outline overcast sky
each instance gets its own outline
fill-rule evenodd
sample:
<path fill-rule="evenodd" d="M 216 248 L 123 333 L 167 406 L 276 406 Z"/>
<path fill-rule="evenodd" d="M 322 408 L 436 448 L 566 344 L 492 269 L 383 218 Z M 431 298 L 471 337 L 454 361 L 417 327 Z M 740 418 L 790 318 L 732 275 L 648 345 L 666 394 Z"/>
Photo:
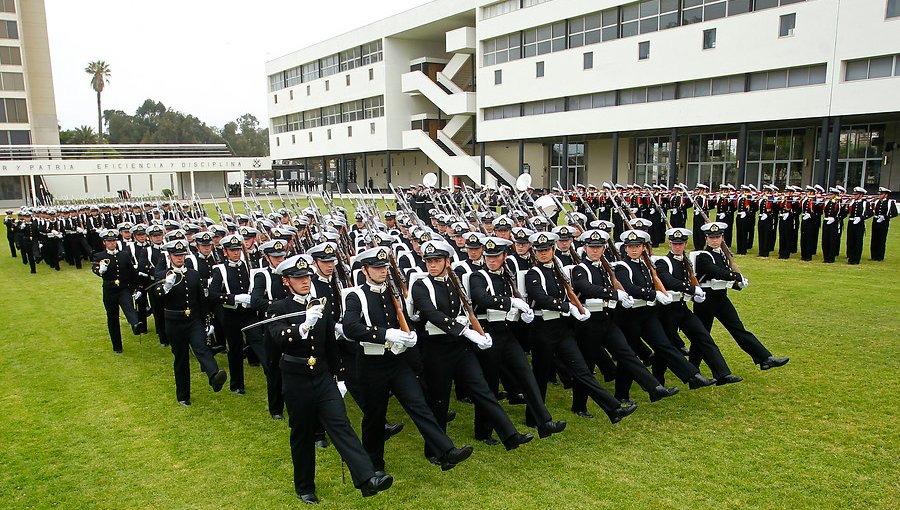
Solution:
<path fill-rule="evenodd" d="M 89 61 L 105 60 L 113 70 L 110 81 L 102 96 L 103 109 L 117 109 L 132 114 L 145 99 L 152 98 L 173 109 L 194 115 L 210 125 L 221 126 L 247 112 L 256 116 L 263 126 L 267 125 L 265 104 L 266 80 L 264 65 L 266 61 L 424 3 L 426 0 L 331 0 L 325 1 L 285 0 L 45 0 L 57 110 L 60 125 L 66 130 L 82 125 L 96 126 L 96 96 L 90 87 L 90 76 L 83 71 Z"/>

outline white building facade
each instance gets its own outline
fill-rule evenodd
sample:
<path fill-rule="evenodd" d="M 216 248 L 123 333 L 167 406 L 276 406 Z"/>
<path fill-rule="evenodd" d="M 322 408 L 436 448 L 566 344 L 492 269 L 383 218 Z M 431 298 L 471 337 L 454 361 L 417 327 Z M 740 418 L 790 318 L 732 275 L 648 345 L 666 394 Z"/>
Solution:
<path fill-rule="evenodd" d="M 491 184 L 528 172 L 541 187 L 608 181 L 650 183 L 789 185 L 825 184 L 900 187 L 900 166 L 894 162 L 894 149 L 900 139 L 900 0 L 508 0 L 500 2 L 438 0 L 266 63 L 272 158 L 291 163 L 295 176 L 338 187 L 419 183 L 424 173 L 438 170 L 444 184 L 453 179 Z"/>

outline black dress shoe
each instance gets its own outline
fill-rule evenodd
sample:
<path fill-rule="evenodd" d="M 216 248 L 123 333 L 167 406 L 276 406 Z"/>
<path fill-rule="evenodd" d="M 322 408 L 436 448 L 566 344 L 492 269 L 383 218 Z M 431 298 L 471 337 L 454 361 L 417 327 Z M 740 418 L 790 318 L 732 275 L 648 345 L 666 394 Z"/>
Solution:
<path fill-rule="evenodd" d="M 636 410 L 637 406 L 636 404 L 632 404 L 627 406 L 617 408 L 612 411 L 607 412 L 607 414 L 611 422 L 611 423 L 615 424 L 625 417 L 631 414 Z"/>
<path fill-rule="evenodd" d="M 219 392 L 222 388 L 227 379 L 227 374 L 224 370 L 220 370 L 210 378 L 210 384 L 214 392 Z"/>
<path fill-rule="evenodd" d="M 241 395 L 245 395 L 245 389 L 243 388 L 237 388 L 232 390 L 230 390 L 234 393 Z"/>
<path fill-rule="evenodd" d="M 446 421 L 447 423 L 451 422 L 456 418 L 457 414 L 455 411 L 451 410 L 449 412 L 448 410 L 446 417 Z"/>
<path fill-rule="evenodd" d="M 427 460 L 432 464 L 440 466 L 442 465 L 442 463 L 437 457 L 431 456 L 426 456 Z"/>
<path fill-rule="evenodd" d="M 273 414 L 271 416 L 273 420 L 284 420 L 284 418 L 282 414 Z"/>
<path fill-rule="evenodd" d="M 529 433 L 526 434 L 516 433 L 504 440 L 504 444 L 507 450 L 510 451 L 517 448 L 521 445 L 529 442 L 535 437 Z"/>
<path fill-rule="evenodd" d="M 314 493 L 309 493 L 311 494 L 303 494 L 298 496 L 303 503 L 308 504 L 318 504 L 319 500 L 318 499 Z"/>
<path fill-rule="evenodd" d="M 319 449 L 327 449 L 329 446 L 327 439 L 320 439 L 315 441 L 315 446 Z"/>
<path fill-rule="evenodd" d="M 191 404 L 190 400 L 181 400 L 177 402 L 183 406 L 191 406 Z"/>
<path fill-rule="evenodd" d="M 688 347 L 680 347 L 679 349 L 683 356 L 687 357 L 690 355 L 690 351 Z"/>
<path fill-rule="evenodd" d="M 551 420 L 537 427 L 539 437 L 544 438 L 548 437 L 552 434 L 562 432 L 566 427 L 567 423 L 564 421 L 553 421 Z"/>
<path fill-rule="evenodd" d="M 124 352 L 120 349 L 118 350 L 114 350 L 114 353 L 117 354 L 121 354 Z"/>
<path fill-rule="evenodd" d="M 625 406 L 636 405 L 636 401 L 628 397 L 624 398 L 619 398 L 618 400 L 620 401 L 620 405 Z"/>
<path fill-rule="evenodd" d="M 522 405 L 527 403 L 527 402 L 523 394 L 519 393 L 515 394 L 510 394 L 507 400 L 509 404 L 514 405 Z"/>
<path fill-rule="evenodd" d="M 476 438 L 476 440 L 481 442 L 489 446 L 495 446 L 500 444 L 500 441 L 497 440 L 490 436 L 482 438 Z"/>
<path fill-rule="evenodd" d="M 730 374 L 720 378 L 717 378 L 717 382 L 716 384 L 720 386 L 723 385 L 737 383 L 743 381 L 743 378 Z"/>
<path fill-rule="evenodd" d="M 389 439 L 403 430 L 405 424 L 401 423 L 393 424 L 385 423 L 385 440 Z"/>
<path fill-rule="evenodd" d="M 368 497 L 376 495 L 379 492 L 386 490 L 392 486 L 393 478 L 391 475 L 382 473 L 381 476 L 377 474 L 368 480 L 360 489 L 363 497 Z"/>
<path fill-rule="evenodd" d="M 679 388 L 675 387 L 666 387 L 661 385 L 651 390 L 649 394 L 651 402 L 655 402 L 660 400 L 664 398 L 672 396 L 678 393 Z"/>
<path fill-rule="evenodd" d="M 462 403 L 472 405 L 473 403 L 472 399 L 470 397 L 466 396 L 459 398 L 456 400 Z"/>
<path fill-rule="evenodd" d="M 708 378 L 699 373 L 698 373 L 691 377 L 688 382 L 690 390 L 696 389 L 704 387 L 710 386 L 716 383 L 716 380 L 712 378 Z"/>
<path fill-rule="evenodd" d="M 771 368 L 775 368 L 780 367 L 788 363 L 789 358 L 779 358 L 771 356 L 759 365 L 762 370 L 767 370 Z"/>
<path fill-rule="evenodd" d="M 451 469 L 461 462 L 469 458 L 473 452 L 474 448 L 470 445 L 465 445 L 459 449 L 455 447 L 445 453 L 443 457 L 439 460 L 435 458 L 434 463 L 441 466 L 442 471 L 446 471 Z"/>
<path fill-rule="evenodd" d="M 580 417 L 589 419 L 594 417 L 592 414 L 585 410 L 586 411 L 573 411 L 576 415 Z"/>

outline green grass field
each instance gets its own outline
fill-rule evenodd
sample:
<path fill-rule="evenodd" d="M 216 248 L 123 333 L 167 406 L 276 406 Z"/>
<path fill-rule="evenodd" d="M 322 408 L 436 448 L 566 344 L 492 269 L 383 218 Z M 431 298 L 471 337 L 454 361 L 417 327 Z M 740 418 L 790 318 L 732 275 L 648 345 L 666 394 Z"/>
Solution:
<path fill-rule="evenodd" d="M 318 452 L 317 492 L 325 508 L 656 508 L 831 508 L 892 509 L 900 507 L 900 414 L 897 395 L 900 369 L 900 297 L 900 223 L 891 230 L 886 263 L 868 261 L 868 237 L 862 265 L 821 264 L 821 253 L 813 263 L 747 256 L 736 259 L 752 284 L 744 291 L 730 293 L 745 323 L 775 354 L 792 358 L 785 368 L 761 372 L 719 325 L 712 331 L 734 373 L 746 379 L 741 384 L 688 391 L 652 405 L 637 388 L 632 393 L 640 405 L 636 413 L 613 427 L 592 403 L 593 420 L 578 418 L 569 411 L 570 392 L 551 386 L 547 401 L 555 418 L 569 421 L 566 432 L 510 451 L 477 443 L 473 458 L 445 473 L 422 458 L 422 439 L 395 401 L 388 418 L 406 423 L 406 429 L 387 444 L 387 468 L 396 477 L 392 490 L 363 500 L 348 479 L 343 483 L 340 459 L 333 447 Z M 36 276 L 6 253 L 0 259 L 2 317 L 0 321 L 0 508 L 288 508 L 300 505 L 293 492 L 287 423 L 270 420 L 266 407 L 265 380 L 260 368 L 247 369 L 247 395 L 211 392 L 203 375 L 192 364 L 192 408 L 179 407 L 175 401 L 171 351 L 159 347 L 155 334 L 133 337 L 123 319 L 124 355 L 113 355 L 106 330 L 99 279 L 88 270 L 65 267 L 58 273 L 40 265 Z M 460 415 L 448 428 L 456 444 L 471 443 L 473 408 L 454 401 L 451 405 Z M 524 431 L 524 406 L 506 406 L 514 422 Z M 361 413 L 348 398 L 351 420 L 358 431 Z"/>

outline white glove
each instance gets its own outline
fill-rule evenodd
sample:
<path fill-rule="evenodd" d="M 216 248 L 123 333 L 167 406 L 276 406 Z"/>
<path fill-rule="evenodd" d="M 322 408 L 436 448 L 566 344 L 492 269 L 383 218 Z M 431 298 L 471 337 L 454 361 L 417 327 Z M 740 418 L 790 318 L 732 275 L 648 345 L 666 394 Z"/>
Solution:
<path fill-rule="evenodd" d="M 862 217 L 861 217 L 858 216 L 853 218 L 853 224 L 858 224 L 862 221 Z"/>
<path fill-rule="evenodd" d="M 719 213 L 718 216 L 719 219 L 724 219 L 726 216 L 726 214 L 724 213 Z"/>
<path fill-rule="evenodd" d="M 651 208 L 649 211 L 650 214 L 655 213 L 655 208 Z"/>
<path fill-rule="evenodd" d="M 408 333 L 396 328 L 386 329 L 385 337 L 386 341 L 392 344 L 400 344 L 404 346 L 411 347 L 415 345 L 416 342 L 415 333 Z"/>
<path fill-rule="evenodd" d="M 584 314 L 580 313 L 578 309 L 574 304 L 570 303 L 569 309 L 569 313 L 579 321 L 584 321 L 590 318 L 590 311 L 586 309 L 585 310 Z"/>
<path fill-rule="evenodd" d="M 811 218 L 811 214 L 809 213 L 803 213 L 802 218 L 804 220 L 808 220 Z"/>
<path fill-rule="evenodd" d="M 785 212 L 787 213 L 783 213 L 779 216 L 781 216 L 782 220 L 786 220 L 789 218 L 790 214 L 789 212 Z"/>
<path fill-rule="evenodd" d="M 84 228 L 78 227 L 77 226 L 76 231 L 77 233 L 81 234 L 85 234 L 86 232 Z"/>
<path fill-rule="evenodd" d="M 108 270 L 108 265 L 105 261 L 101 261 L 98 268 L 98 273 L 102 275 L 103 274 Z"/>
<path fill-rule="evenodd" d="M 768 218 L 768 214 L 766 213 L 762 213 L 761 215 L 760 213 L 759 219 L 762 221 L 766 220 Z"/>
<path fill-rule="evenodd" d="M 738 281 L 738 286 L 741 290 L 742 289 L 746 288 L 749 284 L 749 282 L 746 277 L 743 277 L 741 281 L 739 283 Z"/>
<path fill-rule="evenodd" d="M 825 223 L 830 225 L 830 224 L 834 223 L 835 219 L 834 217 L 827 217 L 825 221 L 827 222 Z"/>
<path fill-rule="evenodd" d="M 149 277 L 149 274 L 142 272 L 138 272 L 138 275 L 142 277 Z"/>
<path fill-rule="evenodd" d="M 142 295 L 142 292 L 140 291 L 135 291 L 132 296 L 135 301 L 139 300 Z"/>
<path fill-rule="evenodd" d="M 693 296 L 693 301 L 696 303 L 701 303 L 705 301 L 706 295 L 704 291 L 699 287 L 696 287 Z"/>
<path fill-rule="evenodd" d="M 418 322 L 420 321 L 420 317 L 418 313 L 416 313 L 410 315 L 410 320 L 414 322 Z"/>
<path fill-rule="evenodd" d="M 530 310 L 530 308 L 526 302 L 522 299 L 513 297 L 509 299 L 511 308 L 517 309 L 523 312 L 526 312 Z"/>
<path fill-rule="evenodd" d="M 210 336 L 214 334 L 215 330 L 213 325 L 211 323 L 206 329 L 206 336 Z"/>
<path fill-rule="evenodd" d="M 348 390 L 345 382 L 343 381 L 338 381 L 337 383 L 337 387 L 339 391 L 342 398 L 345 396 Z"/>
<path fill-rule="evenodd" d="M 632 308 L 634 304 L 634 298 L 628 294 L 623 290 L 617 290 L 617 296 L 619 301 L 624 308 Z"/>
<path fill-rule="evenodd" d="M 234 297 L 234 301 L 236 304 L 240 304 L 246 306 L 250 304 L 250 295 L 248 294 L 236 294 Z"/>
<path fill-rule="evenodd" d="M 167 293 L 171 290 L 175 283 L 176 277 L 174 273 L 169 273 L 166 277 L 163 284 L 164 292 Z"/>
<path fill-rule="evenodd" d="M 520 316 L 520 318 L 524 323 L 529 324 L 534 321 L 535 316 L 533 310 L 529 310 L 529 312 L 523 312 Z"/>
<path fill-rule="evenodd" d="M 879 223 L 883 222 L 885 220 L 885 216 L 883 215 L 880 215 L 876 216 L 876 222 Z"/>
<path fill-rule="evenodd" d="M 747 215 L 746 211 L 742 211 L 739 213 L 739 217 L 743 219 L 744 217 L 745 219 Z"/>
<path fill-rule="evenodd" d="M 666 292 L 656 291 L 656 301 L 663 305 L 667 305 L 672 303 L 672 299 L 670 295 Z"/>
<path fill-rule="evenodd" d="M 345 337 L 343 328 L 342 323 L 336 323 L 335 326 L 335 332 L 337 333 L 337 337 L 339 338 L 341 337 Z"/>
<path fill-rule="evenodd" d="M 476 331 L 470 328 L 468 328 L 463 331 L 463 336 L 472 342 L 480 349 L 484 350 L 490 348 L 492 344 L 492 341 L 489 336 L 480 334 Z"/>
<path fill-rule="evenodd" d="M 306 314 L 306 318 L 301 326 L 301 334 L 305 332 L 307 334 L 314 327 L 318 320 L 324 316 L 324 307 L 321 305 L 317 305 L 307 310 Z"/>
<path fill-rule="evenodd" d="M 392 343 L 390 347 L 390 351 L 396 355 L 402 354 L 406 349 L 407 347 L 401 343 Z"/>

